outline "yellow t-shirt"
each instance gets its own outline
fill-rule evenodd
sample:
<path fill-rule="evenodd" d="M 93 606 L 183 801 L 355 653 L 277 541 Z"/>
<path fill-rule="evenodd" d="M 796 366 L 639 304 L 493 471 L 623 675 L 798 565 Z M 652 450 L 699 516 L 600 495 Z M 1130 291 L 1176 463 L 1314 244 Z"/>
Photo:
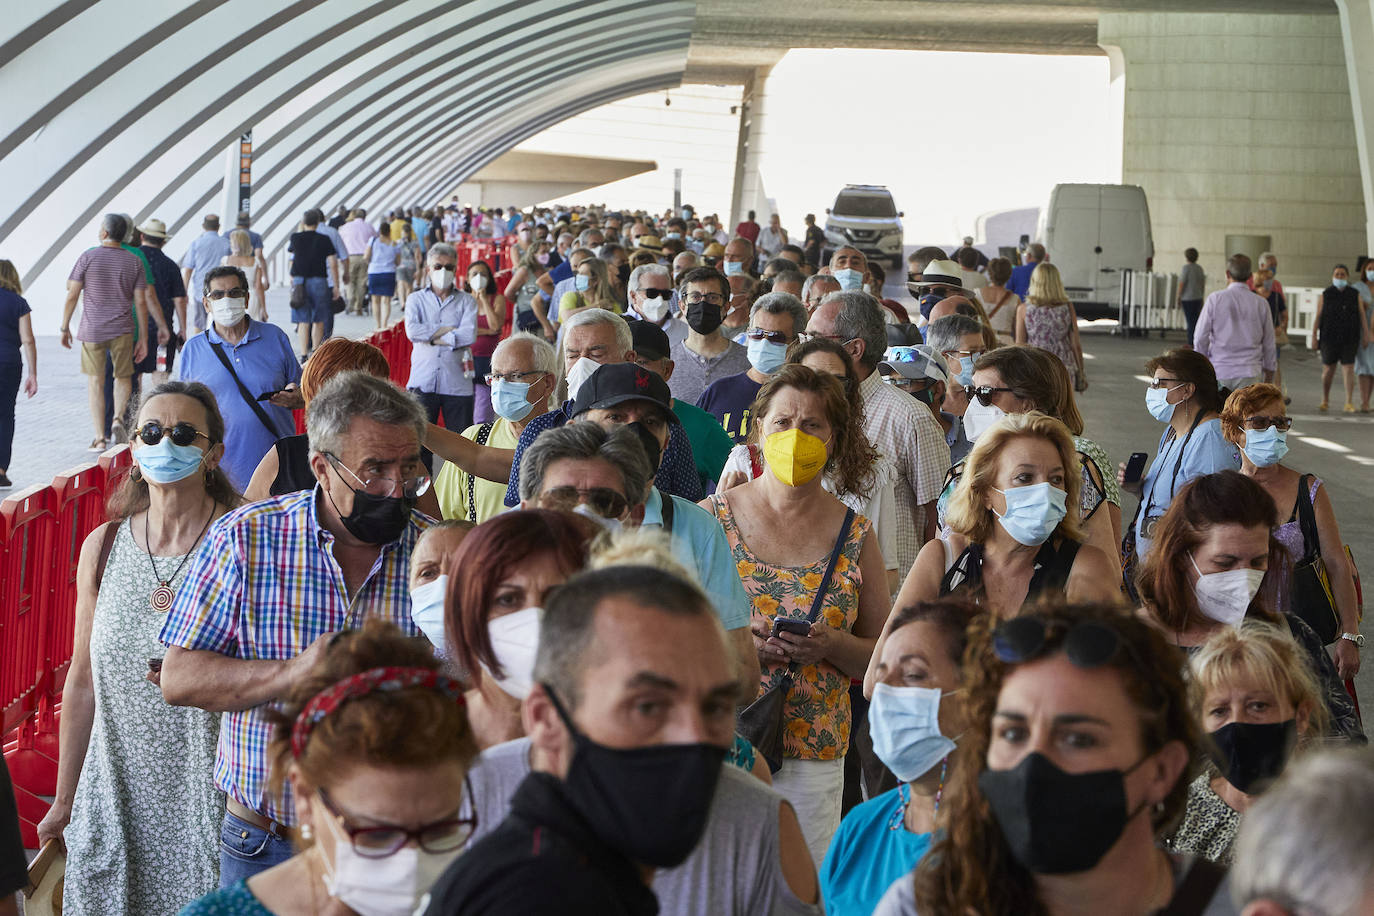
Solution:
<path fill-rule="evenodd" d="M 436 494 L 444 519 L 465 519 L 479 524 L 505 511 L 504 499 L 508 482 L 495 482 L 476 477 L 473 481 L 473 503 L 476 509 L 476 519 L 469 516 L 469 475 L 450 462 L 445 462 L 434 482 Z M 518 441 L 511 424 L 503 418 L 497 418 L 485 444 L 495 448 L 514 449 Z M 475 442 L 480 424 L 468 427 L 461 435 Z"/>

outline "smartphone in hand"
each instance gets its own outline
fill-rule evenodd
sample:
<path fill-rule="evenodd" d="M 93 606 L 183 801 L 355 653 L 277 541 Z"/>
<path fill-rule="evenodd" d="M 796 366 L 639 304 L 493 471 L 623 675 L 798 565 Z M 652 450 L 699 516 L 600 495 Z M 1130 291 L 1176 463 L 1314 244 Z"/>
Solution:
<path fill-rule="evenodd" d="M 772 635 L 776 637 L 781 631 L 804 637 L 809 636 L 811 627 L 810 623 L 804 619 L 788 618 L 775 618 Z"/>
<path fill-rule="evenodd" d="M 280 389 L 278 390 L 270 391 L 259 395 L 257 398 L 258 401 L 267 401 L 285 389 Z"/>
<path fill-rule="evenodd" d="M 151 673 L 159 673 L 162 667 L 163 659 L 155 657 L 148 659 L 148 667 Z"/>
<path fill-rule="evenodd" d="M 1148 456 L 1146 452 L 1133 452 L 1129 458 L 1126 465 L 1123 482 L 1127 484 L 1133 484 L 1139 482 L 1142 476 Z"/>

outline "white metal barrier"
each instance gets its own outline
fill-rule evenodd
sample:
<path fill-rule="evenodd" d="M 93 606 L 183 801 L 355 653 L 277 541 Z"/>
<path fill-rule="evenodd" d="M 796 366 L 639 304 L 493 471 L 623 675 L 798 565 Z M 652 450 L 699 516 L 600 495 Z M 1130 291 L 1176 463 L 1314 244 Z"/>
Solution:
<path fill-rule="evenodd" d="M 1184 330 L 1187 324 L 1177 299 L 1178 274 L 1128 270 L 1121 271 L 1121 283 L 1119 313 L 1119 333 L 1146 333 L 1150 331 Z"/>

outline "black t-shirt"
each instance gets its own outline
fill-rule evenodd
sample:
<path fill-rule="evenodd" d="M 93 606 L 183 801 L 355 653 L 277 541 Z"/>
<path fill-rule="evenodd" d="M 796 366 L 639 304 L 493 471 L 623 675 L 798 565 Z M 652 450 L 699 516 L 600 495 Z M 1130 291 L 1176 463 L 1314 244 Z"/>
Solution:
<path fill-rule="evenodd" d="M 720 379 L 709 386 L 699 398 L 696 406 L 713 415 L 737 445 L 746 442 L 749 428 L 750 409 L 762 385 L 753 380 L 747 372 Z"/>
<path fill-rule="evenodd" d="M 275 444 L 279 467 L 278 473 L 269 490 L 272 497 L 314 488 L 316 480 L 310 466 L 308 436 L 304 433 L 278 439 Z"/>
<path fill-rule="evenodd" d="M 336 254 L 332 241 L 326 236 L 312 229 L 295 233 L 291 236 L 288 249 L 293 255 L 290 275 L 294 277 L 321 278 L 328 276 L 327 258 Z"/>
<path fill-rule="evenodd" d="M 9 774 L 2 755 L 0 755 L 0 897 L 8 897 L 24 887 L 27 882 L 27 861 L 20 833 L 17 810 Z"/>
<path fill-rule="evenodd" d="M 498 828 L 463 853 L 434 884 L 426 916 L 580 916 L 657 916 L 658 901 L 633 864 L 606 847 L 590 833 L 584 820 L 568 805 L 561 781 L 548 773 L 532 772 L 522 781 L 511 800 L 510 813 Z"/>

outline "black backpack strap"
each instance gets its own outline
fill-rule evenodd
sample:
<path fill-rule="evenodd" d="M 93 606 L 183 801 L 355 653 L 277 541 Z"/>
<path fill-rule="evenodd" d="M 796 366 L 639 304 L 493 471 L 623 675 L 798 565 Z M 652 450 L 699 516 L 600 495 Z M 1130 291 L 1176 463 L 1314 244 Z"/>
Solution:
<path fill-rule="evenodd" d="M 276 439 L 281 437 L 281 432 L 275 428 L 255 396 L 250 393 L 237 374 L 221 345 L 210 340 L 206 331 L 206 341 L 221 363 L 228 372 L 238 388 L 240 395 L 272 437 Z"/>
<path fill-rule="evenodd" d="M 468 520 L 475 524 L 477 523 L 475 504 L 475 477 L 469 473 L 467 484 L 467 496 Z M 485 445 L 494 427 L 494 422 L 482 423 L 478 429 L 475 439 L 476 445 Z"/>
<path fill-rule="evenodd" d="M 1201 916 L 1206 912 L 1218 889 L 1227 874 L 1226 869 L 1202 857 L 1198 857 L 1194 860 L 1168 905 L 1160 912 L 1160 916 Z"/>
<path fill-rule="evenodd" d="M 1321 555 L 1320 539 L 1315 519 L 1315 515 L 1311 497 L 1310 486 L 1311 475 L 1305 474 L 1300 477 L 1297 501 L 1297 508 L 1300 527 L 1304 542 L 1304 554 L 1301 563 L 1310 562 Z"/>
<path fill-rule="evenodd" d="M 662 505 L 661 509 L 662 525 L 663 529 L 670 535 L 672 535 L 675 509 L 672 496 L 660 488 L 656 488 L 659 492 Z"/>

